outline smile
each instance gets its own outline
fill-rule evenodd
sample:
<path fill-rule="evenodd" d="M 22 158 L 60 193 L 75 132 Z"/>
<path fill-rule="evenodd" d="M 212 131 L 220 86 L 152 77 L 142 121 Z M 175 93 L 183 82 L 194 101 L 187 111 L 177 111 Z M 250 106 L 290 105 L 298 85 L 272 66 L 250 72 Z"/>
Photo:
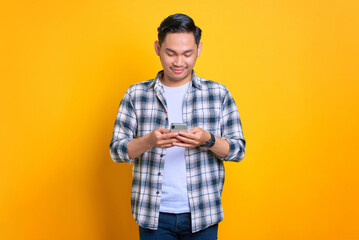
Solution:
<path fill-rule="evenodd" d="M 183 69 L 171 69 L 174 73 L 179 74 L 183 72 L 185 70 Z"/>

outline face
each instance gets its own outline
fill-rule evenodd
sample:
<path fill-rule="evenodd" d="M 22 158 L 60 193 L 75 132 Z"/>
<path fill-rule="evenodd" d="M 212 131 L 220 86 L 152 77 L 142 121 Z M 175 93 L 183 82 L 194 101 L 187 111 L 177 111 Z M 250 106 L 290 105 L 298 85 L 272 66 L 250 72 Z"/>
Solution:
<path fill-rule="evenodd" d="M 193 33 L 189 32 L 190 33 L 168 33 L 165 38 L 161 46 L 160 46 L 158 41 L 155 42 L 155 49 L 157 54 L 160 58 L 162 66 L 163 66 L 164 74 L 162 81 L 165 85 L 172 87 L 180 86 L 190 81 L 192 77 L 192 70 L 196 62 L 197 58 L 200 54 L 202 47 L 202 42 L 197 46 Z"/>

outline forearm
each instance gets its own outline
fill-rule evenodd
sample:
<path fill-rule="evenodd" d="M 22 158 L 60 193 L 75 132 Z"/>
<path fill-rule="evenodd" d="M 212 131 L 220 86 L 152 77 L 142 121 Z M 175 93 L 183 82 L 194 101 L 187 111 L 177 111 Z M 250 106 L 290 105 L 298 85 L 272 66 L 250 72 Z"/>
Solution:
<path fill-rule="evenodd" d="M 210 149 L 211 151 L 219 157 L 222 158 L 224 158 L 228 156 L 230 150 L 230 146 L 227 140 L 221 138 L 215 137 L 215 144 Z"/>
<path fill-rule="evenodd" d="M 195 128 L 191 129 L 187 132 L 179 132 L 179 136 L 177 138 L 182 142 L 178 142 L 174 143 L 175 146 L 184 147 L 193 147 L 204 146 L 211 138 L 211 134 L 208 132 L 202 129 L 202 128 L 197 127 Z M 228 141 L 224 139 L 215 136 L 215 144 L 208 150 L 210 150 L 219 157 L 222 158 L 226 158 L 228 155 L 230 151 L 230 145 Z M 209 148 L 204 148 L 207 149 Z"/>
<path fill-rule="evenodd" d="M 173 146 L 173 143 L 177 141 L 176 136 L 178 136 L 178 132 L 171 133 L 168 129 L 162 128 L 158 128 L 152 132 L 145 135 L 139 138 L 131 140 L 128 144 L 127 149 L 128 147 L 128 156 L 130 159 L 134 159 L 153 147 L 168 148 Z"/>
<path fill-rule="evenodd" d="M 134 159 L 153 147 L 150 143 L 149 138 L 148 140 L 149 135 L 147 134 L 143 136 L 142 137 L 131 140 L 128 144 L 128 156 L 130 159 Z"/>

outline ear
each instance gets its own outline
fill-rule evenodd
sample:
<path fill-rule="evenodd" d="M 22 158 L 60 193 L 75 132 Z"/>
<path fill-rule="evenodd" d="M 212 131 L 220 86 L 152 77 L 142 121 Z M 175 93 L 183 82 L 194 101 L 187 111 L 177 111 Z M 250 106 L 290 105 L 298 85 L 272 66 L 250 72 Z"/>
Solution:
<path fill-rule="evenodd" d="M 199 57 L 201 53 L 203 45 L 201 41 L 198 46 L 197 53 L 197 57 Z"/>
<path fill-rule="evenodd" d="M 159 56 L 160 49 L 160 45 L 158 41 L 156 40 L 154 44 L 155 51 L 158 56 Z"/>

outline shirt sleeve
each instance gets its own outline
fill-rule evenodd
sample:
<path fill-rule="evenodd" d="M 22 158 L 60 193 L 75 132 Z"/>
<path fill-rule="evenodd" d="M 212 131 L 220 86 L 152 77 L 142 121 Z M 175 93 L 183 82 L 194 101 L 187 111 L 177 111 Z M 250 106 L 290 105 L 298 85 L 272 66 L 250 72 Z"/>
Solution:
<path fill-rule="evenodd" d="M 221 131 L 222 135 L 221 137 L 229 142 L 230 148 L 229 154 L 224 158 L 220 158 L 221 160 L 228 161 L 234 161 L 239 162 L 244 158 L 245 152 L 245 147 L 246 143 L 243 135 L 242 126 L 238 110 L 235 102 L 229 91 L 227 90 L 222 106 L 221 117 L 220 122 L 221 120 Z"/>
<path fill-rule="evenodd" d="M 136 159 L 130 159 L 128 155 L 128 144 L 132 139 L 136 138 L 137 130 L 137 119 L 134 107 L 128 90 L 121 101 L 117 115 L 114 127 L 112 139 L 110 145 L 110 154 L 113 161 L 119 163 L 124 162 L 131 163 Z"/>

